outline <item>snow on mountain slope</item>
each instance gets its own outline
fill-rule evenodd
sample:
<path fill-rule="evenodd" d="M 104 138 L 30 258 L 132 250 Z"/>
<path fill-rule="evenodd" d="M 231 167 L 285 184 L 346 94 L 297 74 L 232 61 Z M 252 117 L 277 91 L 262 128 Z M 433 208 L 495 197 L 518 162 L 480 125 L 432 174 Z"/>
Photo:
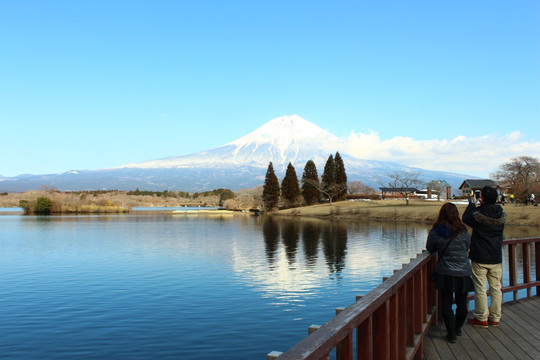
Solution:
<path fill-rule="evenodd" d="M 174 156 L 161 159 L 137 163 L 125 164 L 122 168 L 165 168 L 204 167 L 208 166 L 219 167 L 226 167 L 244 165 L 266 168 L 271 160 L 277 168 L 286 167 L 289 162 L 295 164 L 304 163 L 310 159 L 315 160 L 325 160 L 330 154 L 335 152 L 335 145 L 338 140 L 336 136 L 308 121 L 296 115 L 275 118 L 254 131 L 236 140 L 214 149 L 184 156 Z"/>
<path fill-rule="evenodd" d="M 295 162 L 299 156 L 305 156 L 304 152 L 308 149 L 308 153 L 313 152 L 313 147 L 318 148 L 326 144 L 328 148 L 331 148 L 330 142 L 338 140 L 335 136 L 328 132 L 296 115 L 280 117 L 272 120 L 251 133 L 225 145 L 231 145 L 237 148 L 232 153 L 235 158 L 263 153 L 273 159 L 274 162 L 281 164 L 291 162 Z"/>

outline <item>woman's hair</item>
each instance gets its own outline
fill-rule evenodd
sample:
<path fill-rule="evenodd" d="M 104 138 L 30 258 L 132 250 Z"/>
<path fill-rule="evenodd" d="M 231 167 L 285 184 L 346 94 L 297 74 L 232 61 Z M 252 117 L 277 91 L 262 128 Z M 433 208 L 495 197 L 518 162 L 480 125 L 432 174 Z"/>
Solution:
<path fill-rule="evenodd" d="M 452 203 L 445 203 L 440 209 L 438 217 L 433 226 L 434 227 L 443 225 L 451 231 L 451 237 L 455 237 L 458 233 L 466 229 L 466 227 L 460 218 L 458 210 L 456 205 Z"/>

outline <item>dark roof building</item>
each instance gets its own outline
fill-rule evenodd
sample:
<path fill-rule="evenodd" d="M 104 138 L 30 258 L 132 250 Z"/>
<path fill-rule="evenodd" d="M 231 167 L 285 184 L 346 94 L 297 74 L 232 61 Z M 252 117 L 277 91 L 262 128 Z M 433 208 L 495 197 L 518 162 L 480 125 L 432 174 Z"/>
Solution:
<path fill-rule="evenodd" d="M 473 195 L 475 191 L 480 190 L 485 186 L 490 186 L 496 188 L 498 184 L 494 181 L 489 179 L 468 179 L 463 181 L 459 188 L 464 196 L 471 196 Z"/>

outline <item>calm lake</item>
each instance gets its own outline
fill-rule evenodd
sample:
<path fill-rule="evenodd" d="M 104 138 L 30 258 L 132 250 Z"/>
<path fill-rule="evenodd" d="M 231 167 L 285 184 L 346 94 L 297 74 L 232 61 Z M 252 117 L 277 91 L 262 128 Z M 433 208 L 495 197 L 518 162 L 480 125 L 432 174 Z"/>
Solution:
<path fill-rule="evenodd" d="M 345 307 L 353 303 L 357 294 L 365 294 L 378 285 L 381 280 L 424 249 L 428 228 L 422 225 L 390 224 L 337 221 L 285 219 L 250 215 L 218 216 L 175 215 L 140 210 L 131 215 L 45 216 L 0 215 L 0 359 L 264 359 L 271 350 L 284 351 L 305 337 L 310 324 L 323 324 L 333 317 L 336 307 Z M 506 237 L 537 236 L 538 229 L 512 229 Z"/>

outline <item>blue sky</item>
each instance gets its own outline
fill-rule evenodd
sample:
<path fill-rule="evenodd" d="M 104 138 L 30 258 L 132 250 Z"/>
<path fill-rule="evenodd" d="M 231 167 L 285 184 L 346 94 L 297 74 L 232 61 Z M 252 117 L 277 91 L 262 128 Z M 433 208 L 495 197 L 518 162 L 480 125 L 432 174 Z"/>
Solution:
<path fill-rule="evenodd" d="M 390 2 L 246 1 L 0 1 L 0 174 L 6 176 L 63 172 L 72 169 L 96 169 L 176 155 L 184 155 L 221 146 L 252 131 L 275 117 L 296 114 L 343 138 L 359 157 L 395 161 L 408 165 L 485 176 L 514 155 L 540 156 L 540 1 L 478 1 L 474 2 L 394 1 Z"/>

